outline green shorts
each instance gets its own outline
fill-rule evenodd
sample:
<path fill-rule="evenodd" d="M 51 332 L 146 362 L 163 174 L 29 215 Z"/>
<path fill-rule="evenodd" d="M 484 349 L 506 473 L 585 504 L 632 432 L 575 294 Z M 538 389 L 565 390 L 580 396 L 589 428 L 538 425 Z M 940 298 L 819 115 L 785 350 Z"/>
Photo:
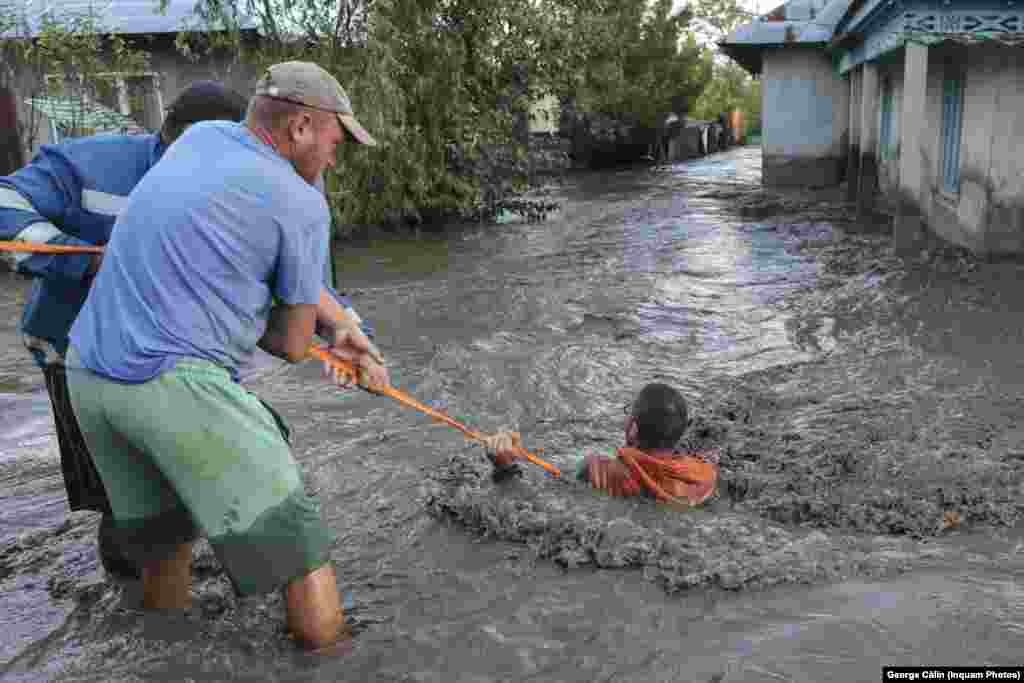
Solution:
<path fill-rule="evenodd" d="M 121 543 L 127 556 L 140 563 L 166 557 L 175 546 L 205 534 L 240 595 L 268 592 L 325 565 L 331 543 L 316 500 L 305 494 L 298 467 L 276 417 L 258 398 L 233 381 L 227 370 L 207 361 L 183 358 L 174 368 L 141 385 L 114 382 L 81 368 L 73 348 L 69 350 L 67 376 L 69 392 L 80 427 L 107 491 Z"/>

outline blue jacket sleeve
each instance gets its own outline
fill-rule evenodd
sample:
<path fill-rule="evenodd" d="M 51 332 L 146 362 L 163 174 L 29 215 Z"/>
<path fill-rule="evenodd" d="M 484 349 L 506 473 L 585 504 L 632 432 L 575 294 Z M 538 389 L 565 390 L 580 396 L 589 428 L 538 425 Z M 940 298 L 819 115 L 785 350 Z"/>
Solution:
<path fill-rule="evenodd" d="M 70 207 L 79 205 L 81 196 L 81 187 L 73 168 L 56 148 L 45 146 L 29 165 L 8 176 L 0 177 L 0 239 L 27 241 L 65 245 L 83 245 L 87 243 L 62 231 L 58 226 Z M 21 273 L 50 280 L 55 278 L 80 281 L 84 278 L 91 259 L 90 255 L 52 255 L 4 254 L 4 259 Z"/>

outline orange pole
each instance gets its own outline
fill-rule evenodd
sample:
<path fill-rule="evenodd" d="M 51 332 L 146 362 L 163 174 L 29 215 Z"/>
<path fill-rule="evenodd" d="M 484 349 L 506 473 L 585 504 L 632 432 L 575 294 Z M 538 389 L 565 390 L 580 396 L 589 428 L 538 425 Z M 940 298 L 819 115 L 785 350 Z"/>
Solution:
<path fill-rule="evenodd" d="M 418 401 L 402 391 L 392 387 L 368 387 L 359 382 L 358 371 L 352 363 L 333 356 L 319 346 L 314 345 L 309 348 L 308 353 L 328 363 L 348 376 L 362 388 L 372 393 L 387 396 L 419 411 L 458 430 L 470 439 L 483 443 L 485 438 L 483 434 L 470 429 L 457 420 Z M 53 245 L 20 241 L 0 241 L 0 251 L 31 253 L 66 254 L 93 253 L 103 253 L 103 247 L 97 246 L 62 245 Z M 561 476 L 560 470 L 523 448 L 517 448 L 517 454 L 535 464 L 539 465 L 556 476 Z"/>

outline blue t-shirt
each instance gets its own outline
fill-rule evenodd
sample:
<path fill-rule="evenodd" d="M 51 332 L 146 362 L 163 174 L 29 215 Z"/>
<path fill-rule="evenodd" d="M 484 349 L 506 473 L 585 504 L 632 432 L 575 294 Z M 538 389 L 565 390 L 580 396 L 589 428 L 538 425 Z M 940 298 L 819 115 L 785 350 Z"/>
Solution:
<path fill-rule="evenodd" d="M 273 295 L 286 304 L 317 304 L 320 297 L 330 223 L 325 197 L 297 174 L 292 165 L 240 124 L 218 121 L 193 124 L 131 192 L 126 208 L 118 217 L 99 273 L 70 334 L 83 366 L 102 376 L 128 383 L 145 382 L 173 367 L 179 357 L 206 359 L 227 368 L 237 380 L 239 367 L 248 364 L 266 328 Z"/>

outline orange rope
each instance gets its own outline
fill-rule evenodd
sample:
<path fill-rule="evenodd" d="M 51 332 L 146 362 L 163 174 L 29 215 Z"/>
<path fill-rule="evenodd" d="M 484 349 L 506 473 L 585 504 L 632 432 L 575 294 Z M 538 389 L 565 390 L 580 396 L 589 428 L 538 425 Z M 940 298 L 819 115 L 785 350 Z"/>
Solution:
<path fill-rule="evenodd" d="M 28 253 L 53 254 L 74 254 L 89 253 L 98 254 L 103 253 L 103 246 L 67 245 L 55 245 L 40 243 L 34 243 L 22 241 L 0 241 L 0 251 Z"/>
<path fill-rule="evenodd" d="M 407 406 L 414 408 L 440 422 L 445 423 L 461 432 L 469 438 L 484 444 L 485 435 L 470 429 L 460 422 L 441 412 L 419 401 L 398 389 L 389 386 L 381 387 L 370 387 L 359 383 L 360 387 L 370 392 L 387 396 Z M 355 381 L 359 384 L 358 371 L 351 362 L 334 357 L 321 347 L 313 346 L 309 349 L 309 353 L 328 363 Z M 523 448 L 516 448 L 516 454 L 542 467 L 556 476 L 561 476 L 560 470 Z"/>
<path fill-rule="evenodd" d="M 344 373 L 363 388 L 369 392 L 387 396 L 421 412 L 460 431 L 469 438 L 484 444 L 485 435 L 472 430 L 453 418 L 422 403 L 401 391 L 392 387 L 367 387 L 359 382 L 358 371 L 352 363 L 333 356 L 318 346 L 314 345 L 309 348 L 308 353 L 327 362 L 340 371 Z M 0 241 L 0 251 L 32 253 L 66 254 L 89 253 L 102 253 L 104 248 L 99 246 L 63 245 L 55 245 L 17 241 Z M 556 476 L 561 476 L 560 470 L 523 448 L 516 448 L 517 454 L 533 463 L 541 466 Z"/>
<path fill-rule="evenodd" d="M 693 500 L 668 493 L 658 480 L 660 477 L 663 481 L 676 480 L 691 484 L 708 481 L 717 481 L 717 469 L 711 465 L 701 466 L 697 472 L 693 466 L 686 466 L 679 461 L 667 462 L 650 456 L 635 449 L 621 448 L 616 452 L 618 457 L 634 474 L 647 489 L 653 493 L 658 500 L 676 506 L 688 508 L 696 504 Z"/>
<path fill-rule="evenodd" d="M 662 488 L 659 483 L 648 474 L 631 455 L 620 452 L 619 457 L 621 461 L 627 465 L 647 488 L 654 494 L 657 500 L 674 506 L 686 508 L 692 507 L 690 501 L 671 495 Z"/>

